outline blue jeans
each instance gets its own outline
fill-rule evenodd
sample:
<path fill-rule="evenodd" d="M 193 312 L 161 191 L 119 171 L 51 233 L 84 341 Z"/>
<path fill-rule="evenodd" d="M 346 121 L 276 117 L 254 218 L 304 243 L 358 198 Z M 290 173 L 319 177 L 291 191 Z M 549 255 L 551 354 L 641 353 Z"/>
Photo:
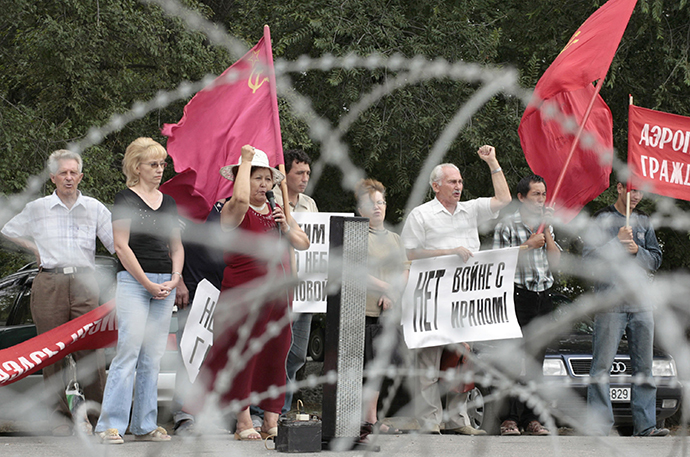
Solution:
<path fill-rule="evenodd" d="M 610 312 L 597 314 L 594 322 L 593 355 L 590 376 L 594 378 L 605 377 L 605 382 L 589 384 L 587 395 L 588 406 L 600 425 L 600 429 L 594 431 L 607 436 L 614 422 L 609 389 L 610 385 L 609 374 L 624 331 L 627 333 L 629 350 L 634 375 L 641 374 L 650 381 L 638 385 L 633 383 L 631 393 L 631 406 L 633 422 L 633 434 L 644 435 L 656 426 L 656 388 L 652 376 L 654 324 L 652 311 L 640 311 L 638 312 Z"/>
<path fill-rule="evenodd" d="M 292 342 L 286 362 L 286 373 L 287 381 L 286 385 L 289 389 L 290 384 L 295 383 L 297 371 L 306 363 L 307 351 L 309 340 L 312 317 L 312 313 L 298 313 L 292 323 Z M 285 413 L 291 409 L 293 393 L 288 390 L 285 395 L 285 403 L 281 413 Z"/>
<path fill-rule="evenodd" d="M 107 379 L 101 413 L 95 432 L 101 432 L 111 428 L 116 428 L 120 435 L 124 435 L 128 425 L 131 409 L 132 415 L 130 430 L 134 435 L 143 435 L 157 429 L 157 385 L 161 359 L 165 351 L 166 347 L 175 295 L 174 290 L 166 299 L 154 300 L 149 292 L 127 271 L 120 271 L 117 276 L 116 304 L 118 328 L 117 354 L 111 363 Z M 153 283 L 162 283 L 171 279 L 171 274 L 145 273 Z"/>

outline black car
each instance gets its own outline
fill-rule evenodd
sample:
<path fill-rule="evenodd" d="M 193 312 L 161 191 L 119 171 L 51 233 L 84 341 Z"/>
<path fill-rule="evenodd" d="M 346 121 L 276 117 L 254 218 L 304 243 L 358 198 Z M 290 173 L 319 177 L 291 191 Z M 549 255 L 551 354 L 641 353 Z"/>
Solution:
<path fill-rule="evenodd" d="M 587 381 L 592 359 L 592 321 L 584 320 L 573 325 L 571 332 L 558 338 L 548 346 L 543 366 L 544 383 L 560 394 L 554 396 L 549 402 L 551 407 L 561 413 L 558 421 L 560 425 L 583 424 L 586 414 Z M 632 415 L 630 406 L 631 390 L 630 377 L 632 373 L 627 341 L 624 336 L 621 342 L 611 370 L 611 388 L 610 392 L 614 416 L 614 423 L 620 435 L 632 435 Z M 663 427 L 665 420 L 680 408 L 682 396 L 682 387 L 678 381 L 675 360 L 670 356 L 655 346 L 652 372 L 657 386 L 657 427 Z M 492 389 L 479 383 L 470 393 L 470 406 L 468 411 L 473 426 L 492 432 L 498 432 L 500 406 L 484 399 L 492 398 Z M 571 300 L 563 295 L 554 295 L 553 300 L 557 307 L 570 304 Z"/>
<path fill-rule="evenodd" d="M 31 263 L 0 280 L 0 349 L 4 349 L 27 340 L 38 335 L 30 311 L 30 301 L 31 287 L 38 270 L 36 263 Z M 43 418 L 45 408 L 40 408 L 43 385 L 42 373 L 40 370 L 20 380 L 0 388 L 0 420 L 13 419 L 27 415 L 37 414 L 37 417 Z M 168 407 L 171 401 L 174 390 L 177 358 L 177 347 L 176 340 L 177 318 L 173 315 L 166 353 L 161 363 L 158 386 L 158 398 L 159 406 Z M 115 258 L 103 256 L 96 256 L 96 275 L 100 290 L 100 303 L 104 303 L 115 297 L 117 262 Z M 108 347 L 106 351 L 106 361 L 108 365 L 116 353 L 115 347 Z M 8 407 L 9 404 L 16 401 L 18 406 Z"/>

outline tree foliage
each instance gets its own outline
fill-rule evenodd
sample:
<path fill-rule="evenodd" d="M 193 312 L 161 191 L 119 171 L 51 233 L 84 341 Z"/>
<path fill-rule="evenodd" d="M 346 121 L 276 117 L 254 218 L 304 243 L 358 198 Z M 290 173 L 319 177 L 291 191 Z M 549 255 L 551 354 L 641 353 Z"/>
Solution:
<path fill-rule="evenodd" d="M 0 0 L 4 12 L 0 19 L 0 193 L 7 195 L 22 191 L 29 176 L 40 171 L 49 152 L 84 137 L 91 126 L 103 126 L 113 114 L 126 112 L 136 100 L 151 100 L 159 90 L 171 90 L 184 80 L 198 80 L 207 73 L 217 74 L 232 63 L 223 51 L 210 46 L 202 34 L 186 30 L 180 20 L 165 16 L 160 8 L 131 0 L 95 1 L 91 0 Z M 605 0 L 483 0 L 420 2 L 397 0 L 266 0 L 261 2 L 210 0 L 189 0 L 184 3 L 227 29 L 230 34 L 252 46 L 261 36 L 264 23 L 270 25 L 275 56 L 293 61 L 304 55 L 312 57 L 379 54 L 470 62 L 517 68 L 522 86 L 532 88 L 577 28 Z M 369 107 L 343 135 L 352 161 L 389 188 L 388 220 L 399 223 L 411 189 L 433 144 L 458 109 L 479 88 L 474 84 L 442 78 L 403 86 Z M 602 89 L 614 117 L 614 143 L 621 161 L 626 157 L 628 93 L 635 95 L 635 104 L 683 115 L 690 115 L 689 84 L 690 19 L 686 1 L 639 0 Z M 518 99 L 498 95 L 477 112 L 452 145 L 443 160 L 459 164 L 466 184 L 464 198 L 492 195 L 491 180 L 485 166 L 474 153 L 481 144 L 494 144 L 511 187 L 529 170 L 521 150 L 517 130 L 524 107 Z M 333 69 L 290 74 L 295 90 L 310 99 L 316 114 L 335 127 L 364 94 L 405 72 L 386 69 Z M 82 189 L 107 203 L 124 184 L 118 165 L 125 146 L 136 136 L 151 136 L 163 142 L 159 130 L 163 122 L 175 122 L 182 116 L 182 100 L 134 121 L 84 153 L 86 174 Z M 322 210 L 352 210 L 355 205 L 337 167 L 327 167 L 313 194 Z M 309 126 L 293 114 L 286 99 L 279 100 L 285 148 L 300 147 L 318 159 L 322 146 L 309 137 Z M 690 245 L 687 233 L 664 228 L 658 232 L 666 254 L 663 268 L 687 267 Z M 589 205 L 590 212 L 612 202 L 613 195 L 607 192 Z M 653 211 L 658 198 L 652 197 L 645 208 Z M 686 209 L 687 202 L 676 202 L 677 208 Z M 577 238 L 569 248 L 577 253 Z"/>
<path fill-rule="evenodd" d="M 14 177 L 0 181 L 0 192 L 7 194 L 19 191 L 26 185 L 26 178 L 41 171 L 49 153 L 85 136 L 90 127 L 104 125 L 112 115 L 129 110 L 135 101 L 152 99 L 158 91 L 174 89 L 181 81 L 200 79 L 205 73 L 218 71 L 223 54 L 208 46 L 204 35 L 186 31 L 180 20 L 167 18 L 159 8 L 130 0 L 108 2 L 76 0 L 52 1 L 2 0 L 3 15 L 0 21 L 0 107 L 0 171 L 0 177 Z M 178 118 L 181 102 L 125 126 L 121 131 L 111 135 L 101 144 L 84 152 L 86 176 L 81 189 L 108 203 L 124 183 L 119 167 L 119 160 L 127 144 L 137 136 L 150 136 L 162 140 L 159 131 L 162 121 L 174 121 Z M 196 5 L 204 15 L 210 11 Z"/>

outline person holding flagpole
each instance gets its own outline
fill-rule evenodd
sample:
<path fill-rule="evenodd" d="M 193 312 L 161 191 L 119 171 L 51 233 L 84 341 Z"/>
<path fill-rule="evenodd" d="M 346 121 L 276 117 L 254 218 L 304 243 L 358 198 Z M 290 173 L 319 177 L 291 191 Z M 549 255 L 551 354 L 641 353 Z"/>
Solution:
<path fill-rule="evenodd" d="M 554 276 L 552 272 L 560 262 L 561 250 L 555 240 L 552 227 L 544 223 L 552 217 L 552 210 L 544 207 L 548 195 L 544 178 L 537 175 L 529 175 L 522 178 L 517 185 L 516 192 L 520 205 L 516 212 L 507 216 L 498 223 L 494 232 L 494 249 L 520 246 L 520 250 L 514 282 L 514 299 L 516 316 L 525 337 L 535 330 L 532 322 L 550 314 L 554 308 L 551 296 L 551 288 L 554 282 Z M 549 435 L 549 431 L 542 424 L 533 410 L 518 398 L 510 397 L 508 401 L 508 412 L 500 426 L 501 435 L 520 435 L 520 425 L 526 435 Z M 543 362 L 546 350 L 545 344 L 533 344 L 525 342 L 524 346 L 527 380 L 540 380 Z M 540 234 L 538 227 L 546 228 Z"/>
<path fill-rule="evenodd" d="M 665 436 L 669 434 L 669 429 L 656 427 L 656 388 L 652 373 L 654 330 L 653 303 L 644 293 L 635 293 L 635 289 L 648 283 L 650 275 L 661 266 L 662 252 L 648 216 L 636 208 L 643 196 L 642 191 L 631 189 L 629 206 L 632 211 L 629 225 L 626 224 L 626 186 L 618 181 L 616 188 L 618 196 L 615 203 L 595 213 L 592 223 L 584 238 L 583 257 L 596 280 L 594 286 L 602 301 L 613 305 L 597 313 L 594 323 L 593 355 L 590 373 L 593 382 L 588 386 L 587 401 L 591 417 L 591 433 L 598 435 L 608 435 L 614 422 L 610 393 L 610 371 L 624 332 L 627 336 L 634 380 L 632 384 L 631 405 L 633 424 L 633 435 L 638 436 Z"/>
<path fill-rule="evenodd" d="M 285 400 L 284 388 L 286 384 L 285 362 L 291 342 L 290 324 L 286 319 L 291 300 L 291 292 L 286 288 L 261 299 L 258 308 L 245 310 L 233 311 L 235 321 L 224 329 L 216 318 L 214 329 L 214 343 L 206 359 L 201 379 L 209 390 L 220 388 L 220 404 L 227 405 L 233 401 L 246 402 L 252 393 L 262 393 L 274 388 L 282 390 L 280 394 L 260 400 L 257 405 L 264 410 L 264 419 L 260 432 L 254 429 L 248 405 L 236 414 L 236 430 L 234 436 L 236 440 L 257 440 L 277 434 L 277 422 Z M 268 243 L 274 243 L 273 251 L 284 254 L 270 261 L 248 253 L 246 249 L 226 252 L 225 257 L 226 266 L 222 282 L 221 307 L 231 292 L 242 298 L 257 291 L 270 290 L 271 284 L 289 281 L 291 275 L 288 249 L 278 249 L 277 243 L 282 239 L 298 250 L 308 249 L 310 243 L 308 237 L 292 217 L 286 216 L 280 205 L 272 209 L 267 203 L 266 192 L 285 178 L 279 170 L 270 166 L 266 153 L 249 145 L 241 147 L 240 163 L 223 167 L 220 172 L 227 179 L 234 181 L 233 195 L 223 206 L 220 217 L 221 227 L 228 231 L 239 230 L 238 236 L 249 237 L 259 246 Z M 229 364 L 238 367 L 227 389 L 219 385 L 219 372 Z M 195 413 L 203 405 L 187 400 L 184 411 Z M 258 338 L 264 339 L 258 351 L 253 345 Z M 278 322 L 277 334 L 270 334 Z"/>

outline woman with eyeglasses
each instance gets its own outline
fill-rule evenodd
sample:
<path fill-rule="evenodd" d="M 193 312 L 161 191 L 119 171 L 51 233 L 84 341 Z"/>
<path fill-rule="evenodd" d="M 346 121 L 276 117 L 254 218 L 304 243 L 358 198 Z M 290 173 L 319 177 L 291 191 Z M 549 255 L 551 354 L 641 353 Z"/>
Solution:
<path fill-rule="evenodd" d="M 177 208 L 173 198 L 160 192 L 159 187 L 165 167 L 167 154 L 163 146 L 150 138 L 138 138 L 127 147 L 123 161 L 123 171 L 127 179 L 127 188 L 115 195 L 112 214 L 115 248 L 119 261 L 116 298 L 118 330 L 117 354 L 110 365 L 100 417 L 95 430 L 104 444 L 121 444 L 128 425 L 136 440 L 161 442 L 171 440 L 165 429 L 157 425 L 157 385 L 160 363 L 166 347 L 174 301 L 176 285 L 180 279 L 184 259 Z"/>
<path fill-rule="evenodd" d="M 406 283 L 409 264 L 399 235 L 386 229 L 384 225 L 386 213 L 385 188 L 381 182 L 373 179 L 366 179 L 359 182 L 355 189 L 358 213 L 369 220 L 368 255 L 368 281 L 366 301 L 364 365 L 368 369 L 375 363 L 379 363 L 381 368 L 386 368 L 391 364 L 398 364 L 402 361 L 398 348 L 400 313 L 398 307 L 397 317 L 389 316 L 390 310 L 399 306 L 402 291 Z M 399 433 L 398 430 L 381 423 L 377 417 L 377 405 L 381 380 L 368 381 L 367 386 L 374 385 L 364 390 L 364 422 L 360 436 L 362 437 L 378 428 L 379 433 Z M 390 339 L 386 345 L 384 339 L 387 334 Z"/>

